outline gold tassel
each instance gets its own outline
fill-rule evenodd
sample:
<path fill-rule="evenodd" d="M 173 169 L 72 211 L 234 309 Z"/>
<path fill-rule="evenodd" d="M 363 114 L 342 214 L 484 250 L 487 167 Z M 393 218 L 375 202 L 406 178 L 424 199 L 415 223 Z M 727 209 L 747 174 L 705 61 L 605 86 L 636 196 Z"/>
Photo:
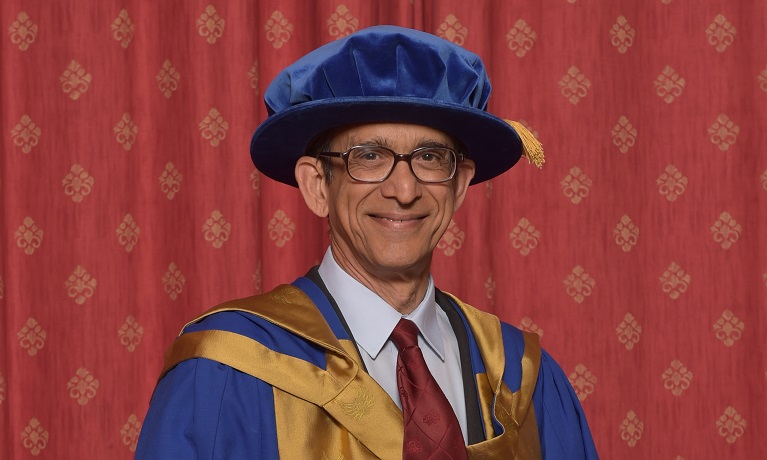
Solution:
<path fill-rule="evenodd" d="M 529 130 L 522 124 L 518 122 L 506 119 L 504 120 L 515 129 L 521 140 L 523 148 L 523 155 L 527 158 L 529 163 L 533 163 L 540 170 L 545 162 L 544 152 L 541 144 Z"/>

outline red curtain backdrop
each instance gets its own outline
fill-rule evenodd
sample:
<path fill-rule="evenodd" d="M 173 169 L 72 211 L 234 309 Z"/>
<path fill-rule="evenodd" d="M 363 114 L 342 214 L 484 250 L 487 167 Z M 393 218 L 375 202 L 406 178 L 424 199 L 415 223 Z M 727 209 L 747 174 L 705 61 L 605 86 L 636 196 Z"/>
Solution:
<path fill-rule="evenodd" d="M 0 458 L 131 458 L 166 347 L 187 320 L 225 299 L 251 295 L 294 279 L 320 260 L 327 243 L 327 225 L 307 211 L 297 191 L 260 176 L 249 161 L 250 133 L 264 117 L 263 90 L 279 70 L 313 48 L 367 26 L 388 23 L 419 28 L 444 37 L 480 54 L 487 64 L 494 87 L 490 110 L 499 116 L 524 122 L 543 142 L 548 159 L 543 170 L 522 163 L 500 178 L 475 186 L 436 250 L 434 273 L 438 285 L 524 329 L 537 332 L 568 375 L 584 407 L 603 459 L 761 459 L 767 427 L 767 47 L 765 2 L 758 0 L 538 0 L 472 1 L 270 0 L 78 1 L 4 0 L 1 4 L 0 103 Z"/>

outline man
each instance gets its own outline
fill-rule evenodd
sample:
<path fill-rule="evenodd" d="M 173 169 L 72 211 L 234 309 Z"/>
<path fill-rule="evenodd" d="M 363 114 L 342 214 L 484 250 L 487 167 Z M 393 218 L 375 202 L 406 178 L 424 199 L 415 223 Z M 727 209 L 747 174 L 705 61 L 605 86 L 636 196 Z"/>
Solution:
<path fill-rule="evenodd" d="M 166 355 L 166 363 L 141 432 L 137 458 L 289 458 L 293 459 L 430 458 L 596 458 L 596 452 L 580 405 L 565 375 L 549 355 L 541 350 L 535 334 L 525 333 L 436 289 L 429 273 L 434 249 L 471 185 L 491 178 L 513 166 L 524 152 L 530 157 L 540 146 L 520 125 L 508 123 L 484 111 L 491 88 L 481 60 L 475 55 L 447 41 L 422 32 L 390 26 L 372 27 L 317 49 L 284 70 L 264 93 L 269 115 L 252 136 L 251 156 L 259 171 L 276 180 L 299 188 L 309 209 L 329 222 L 331 244 L 321 264 L 294 282 L 265 294 L 222 304 L 188 324 Z"/>

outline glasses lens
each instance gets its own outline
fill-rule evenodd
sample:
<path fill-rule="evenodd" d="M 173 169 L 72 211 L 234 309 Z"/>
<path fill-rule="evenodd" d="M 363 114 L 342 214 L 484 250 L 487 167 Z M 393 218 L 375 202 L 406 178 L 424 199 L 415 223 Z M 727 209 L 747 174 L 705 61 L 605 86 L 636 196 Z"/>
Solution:
<path fill-rule="evenodd" d="M 411 166 L 414 173 L 419 180 L 426 182 L 439 182 L 447 180 L 454 174 L 456 159 L 454 152 L 446 148 L 425 148 L 419 149 L 413 153 L 411 160 Z"/>
<path fill-rule="evenodd" d="M 362 146 L 352 148 L 349 152 L 347 160 L 348 171 L 352 178 L 361 181 L 369 181 L 373 182 L 383 180 L 389 173 L 394 162 L 394 154 L 385 148 L 373 146 Z"/>

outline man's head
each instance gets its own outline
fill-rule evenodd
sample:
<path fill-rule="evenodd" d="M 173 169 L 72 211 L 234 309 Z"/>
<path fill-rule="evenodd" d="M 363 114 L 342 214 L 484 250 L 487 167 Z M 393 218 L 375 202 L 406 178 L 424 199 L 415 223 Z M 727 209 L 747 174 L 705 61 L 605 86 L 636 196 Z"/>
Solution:
<path fill-rule="evenodd" d="M 465 197 L 469 185 L 493 178 L 515 165 L 529 141 L 522 127 L 485 112 L 491 86 L 480 57 L 446 40 L 418 31 L 391 26 L 370 27 L 314 50 L 281 72 L 264 92 L 269 117 L 256 129 L 251 142 L 251 158 L 260 172 L 277 181 L 299 187 L 309 208 L 319 216 L 329 218 L 334 259 L 351 275 L 369 287 L 377 280 L 418 280 L 421 296 L 427 279 L 433 251 Z M 411 306 L 410 300 L 396 303 Z"/>

